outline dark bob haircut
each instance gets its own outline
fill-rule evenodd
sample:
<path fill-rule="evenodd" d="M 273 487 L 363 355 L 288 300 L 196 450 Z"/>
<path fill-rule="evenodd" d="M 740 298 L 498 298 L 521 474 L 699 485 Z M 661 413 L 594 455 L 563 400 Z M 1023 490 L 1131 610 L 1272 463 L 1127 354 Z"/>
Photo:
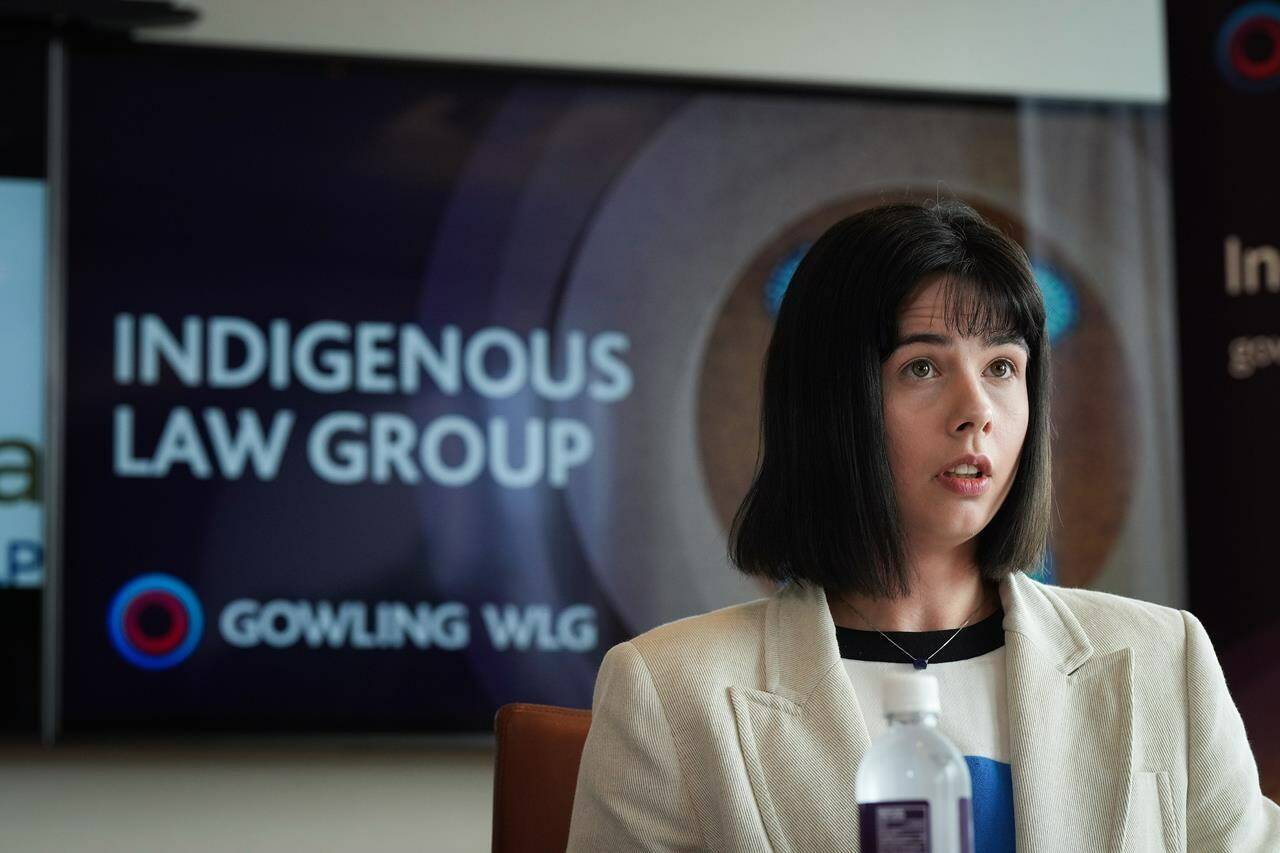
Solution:
<path fill-rule="evenodd" d="M 1028 343 L 1027 383 L 1029 419 L 1016 477 L 996 515 L 977 537 L 976 562 L 983 579 L 998 580 L 1018 570 L 1036 571 L 1047 547 L 1051 516 L 1050 371 L 1045 306 L 1025 251 L 964 202 L 945 200 L 927 203 L 894 203 L 865 210 L 837 222 L 814 243 L 795 271 L 779 309 L 765 362 L 759 458 L 753 483 L 732 521 L 729 547 L 731 560 L 744 572 L 782 581 L 816 584 L 837 592 L 889 599 L 908 595 L 911 581 L 890 466 L 882 406 L 881 367 L 896 347 L 899 312 L 928 279 L 943 276 L 944 323 L 962 336 L 1015 331 Z"/>

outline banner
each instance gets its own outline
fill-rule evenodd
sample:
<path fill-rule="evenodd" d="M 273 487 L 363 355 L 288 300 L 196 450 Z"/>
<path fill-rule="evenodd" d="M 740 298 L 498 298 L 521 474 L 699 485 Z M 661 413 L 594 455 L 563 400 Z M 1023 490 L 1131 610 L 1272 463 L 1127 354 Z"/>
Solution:
<path fill-rule="evenodd" d="M 1172 141 L 1181 342 L 1190 609 L 1202 620 L 1213 640 L 1233 695 L 1242 713 L 1268 796 L 1280 800 L 1280 738 L 1272 724 L 1280 698 L 1280 619 L 1273 604 L 1280 595 L 1280 579 L 1273 570 L 1276 541 L 1268 476 L 1280 459 L 1269 429 L 1280 414 L 1280 230 L 1274 210 L 1280 187 L 1272 165 L 1280 116 L 1280 3 L 1168 4 Z"/>

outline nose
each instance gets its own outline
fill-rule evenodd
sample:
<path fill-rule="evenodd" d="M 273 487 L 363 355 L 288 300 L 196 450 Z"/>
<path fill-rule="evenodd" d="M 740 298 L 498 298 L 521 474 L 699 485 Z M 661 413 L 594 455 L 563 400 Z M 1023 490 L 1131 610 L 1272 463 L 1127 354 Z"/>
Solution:
<path fill-rule="evenodd" d="M 975 377 L 962 380 L 958 383 L 957 395 L 950 426 L 953 434 L 977 431 L 988 436 L 993 430 L 994 409 L 989 398 L 981 384 L 981 380 Z"/>

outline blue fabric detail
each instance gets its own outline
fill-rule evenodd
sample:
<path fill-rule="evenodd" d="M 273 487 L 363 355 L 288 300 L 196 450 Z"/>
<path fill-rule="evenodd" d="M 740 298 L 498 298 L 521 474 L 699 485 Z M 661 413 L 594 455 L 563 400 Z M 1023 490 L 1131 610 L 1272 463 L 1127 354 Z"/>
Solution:
<path fill-rule="evenodd" d="M 972 808 L 976 853 L 1015 853 L 1015 839 L 1011 768 L 1009 764 L 978 756 L 964 756 L 971 777 L 973 797 Z"/>

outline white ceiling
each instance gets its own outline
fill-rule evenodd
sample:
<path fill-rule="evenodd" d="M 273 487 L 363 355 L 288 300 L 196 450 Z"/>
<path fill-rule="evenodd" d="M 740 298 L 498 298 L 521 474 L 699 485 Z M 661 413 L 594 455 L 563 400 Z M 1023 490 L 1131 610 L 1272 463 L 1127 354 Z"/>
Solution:
<path fill-rule="evenodd" d="M 511 64 L 1010 95 L 1028 95 L 1163 103 L 1167 97 L 1163 1 L 1125 0 L 1069 4 L 1054 0 L 817 0 L 793 4 L 757 0 L 419 0 L 193 0 L 204 16 L 199 24 L 183 33 L 158 31 L 147 38 L 250 47 Z"/>

